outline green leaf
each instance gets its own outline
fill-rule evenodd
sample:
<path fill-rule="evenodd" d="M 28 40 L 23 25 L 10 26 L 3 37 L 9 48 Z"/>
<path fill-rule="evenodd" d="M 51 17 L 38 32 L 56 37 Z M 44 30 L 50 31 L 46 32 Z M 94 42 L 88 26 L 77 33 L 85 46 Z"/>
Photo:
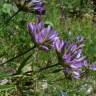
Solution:
<path fill-rule="evenodd" d="M 15 85 L 0 85 L 0 91 L 3 91 L 15 89 Z"/>
<path fill-rule="evenodd" d="M 10 75 L 8 73 L 4 72 L 0 72 L 0 79 L 9 78 Z"/>
<path fill-rule="evenodd" d="M 48 21 L 47 22 L 46 20 L 45 25 L 49 25 L 53 27 L 54 27 L 54 24 L 52 22 Z"/>
<path fill-rule="evenodd" d="M 13 5 L 5 3 L 2 8 L 3 9 L 1 9 L 3 13 L 8 14 L 11 16 L 11 12 L 12 6 Z"/>
<path fill-rule="evenodd" d="M 21 73 L 23 68 L 26 66 L 27 62 L 30 58 L 32 55 L 32 54 L 27 57 L 27 59 L 26 57 L 20 65 L 16 73 L 16 74 L 20 74 Z"/>

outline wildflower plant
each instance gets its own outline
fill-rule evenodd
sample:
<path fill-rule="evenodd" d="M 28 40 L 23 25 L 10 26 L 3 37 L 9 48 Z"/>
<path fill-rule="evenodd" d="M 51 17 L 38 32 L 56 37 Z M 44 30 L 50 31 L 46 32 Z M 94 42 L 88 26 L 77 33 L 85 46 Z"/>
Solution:
<path fill-rule="evenodd" d="M 19 10 L 26 12 L 29 12 L 41 15 L 45 13 L 44 2 L 41 0 L 14 0 L 15 3 Z"/>
<path fill-rule="evenodd" d="M 21 11 L 35 13 L 35 14 L 37 18 L 37 19 L 35 23 L 31 23 L 31 22 L 27 24 L 27 28 L 31 37 L 31 39 L 34 44 L 37 48 L 41 50 L 48 51 L 49 49 L 53 49 L 53 50 L 55 49 L 57 55 L 58 61 L 59 64 L 63 66 L 63 71 L 65 75 L 65 77 L 70 78 L 72 78 L 79 79 L 84 72 L 83 67 L 85 67 L 91 70 L 96 70 L 96 66 L 94 65 L 89 65 L 87 60 L 85 56 L 83 56 L 83 52 L 84 40 L 82 37 L 78 36 L 76 38 L 74 42 L 69 43 L 68 41 L 62 40 L 61 40 L 56 32 L 53 28 L 53 27 L 49 25 L 47 26 L 46 27 L 42 19 L 41 20 L 41 16 L 45 14 L 44 1 L 42 0 L 16 0 L 14 1 L 19 10 Z M 61 17 L 64 16 L 64 7 L 63 9 L 61 8 L 62 9 L 61 12 Z M 13 60 L 11 59 L 7 61 Z M 31 48 L 33 49 L 36 47 Z M 17 55 L 15 58 L 18 57 Z M 17 14 L 19 12 L 18 10 Z M 49 66 L 48 68 L 50 68 Z M 42 69 L 44 69 L 43 67 Z"/>
<path fill-rule="evenodd" d="M 25 12 L 33 13 L 39 15 L 44 15 L 45 13 L 45 9 L 44 5 L 46 5 L 43 3 L 46 3 L 42 0 L 13 0 L 13 1 L 16 5 L 18 9 L 18 11 L 13 14 L 6 22 L 7 23 L 6 26 L 10 21 L 13 17 L 14 17 L 20 12 L 22 11 Z"/>
<path fill-rule="evenodd" d="M 69 43 L 59 39 L 57 39 L 57 42 L 56 40 L 54 47 L 55 45 L 55 49 L 57 54 L 59 64 L 62 65 L 64 70 L 63 69 L 66 78 L 70 79 L 74 78 L 76 79 L 80 79 L 80 78 L 85 71 L 82 69 L 86 67 L 87 69 L 88 67 L 89 66 L 90 66 L 89 69 L 94 70 L 96 70 L 96 66 L 94 65 L 89 65 L 87 61 L 85 57 L 82 53 L 84 44 L 84 39 L 82 37 L 78 36 L 77 36 L 75 41 L 73 43 Z"/>
<path fill-rule="evenodd" d="M 64 69 L 62 70 L 60 69 L 59 71 L 63 71 L 61 72 L 64 73 L 64 78 L 63 78 L 72 80 L 77 79 L 82 79 L 82 74 L 86 74 L 85 73 L 87 69 L 92 71 L 96 71 L 96 65 L 94 64 L 89 64 L 87 59 L 85 55 L 83 53 L 83 47 L 85 46 L 84 42 L 84 38 L 80 36 L 78 36 L 71 42 L 60 39 L 58 34 L 51 25 L 48 25 L 44 23 L 43 19 L 41 19 L 42 15 L 46 14 L 45 13 L 44 3 L 43 0 L 15 0 L 15 3 L 19 10 L 21 11 L 35 13 L 36 17 L 36 21 L 34 23 L 32 22 L 27 23 L 27 31 L 28 31 L 32 41 L 33 42 L 35 46 L 34 46 L 28 50 L 6 61 L 1 64 L 0 65 L 10 62 L 15 59 L 18 58 L 23 55 L 31 51 L 35 48 L 37 47 L 40 50 L 45 50 L 42 52 L 46 52 L 46 53 L 51 49 L 57 54 L 53 56 L 56 56 L 58 61 L 56 64 L 48 65 L 44 66 L 46 67 L 41 67 L 38 71 L 38 67 L 37 69 L 34 68 L 29 70 L 31 70 L 28 75 L 30 75 L 30 72 L 34 73 L 31 76 L 35 74 L 39 73 L 40 72 L 44 72 L 41 70 L 45 70 L 49 68 L 56 67 L 56 69 L 56 71 L 52 70 L 55 72 L 58 71 L 57 69 L 58 68 L 61 66 Z M 16 75 L 21 74 L 23 67 L 25 67 L 27 61 L 31 58 L 33 54 L 28 54 L 27 58 L 21 63 L 19 67 L 15 73 L 11 75 Z M 66 20 L 62 17 L 64 17 L 64 7 L 61 11 L 62 14 L 61 15 L 62 18 L 60 20 L 62 21 L 63 19 Z M 44 84 L 41 86 L 46 87 L 42 89 L 47 89 L 48 86 L 46 85 L 47 83 L 44 85 Z M 25 72 L 24 75 L 28 73 L 29 72 Z M 59 67 L 57 66 L 60 65 L 60 66 Z M 32 78 L 33 80 L 34 76 Z M 33 57 L 35 57 L 34 55 Z M 53 63 L 52 61 L 51 63 Z M 58 75 L 57 77 L 59 77 Z M 37 77 L 36 79 L 38 79 Z"/>

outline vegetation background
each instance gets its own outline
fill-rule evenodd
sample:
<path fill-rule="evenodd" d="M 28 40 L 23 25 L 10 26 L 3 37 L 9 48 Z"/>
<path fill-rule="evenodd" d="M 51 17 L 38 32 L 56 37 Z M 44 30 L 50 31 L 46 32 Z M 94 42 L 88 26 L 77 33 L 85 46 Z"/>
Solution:
<path fill-rule="evenodd" d="M 35 15 L 31 13 L 20 12 L 13 18 L 12 18 L 8 24 L 4 23 L 18 10 L 16 6 L 12 1 L 13 0 L 1 0 L 0 3 L 0 96 L 96 96 L 96 72 L 87 72 L 85 78 L 82 78 L 82 80 L 67 80 L 64 76 L 63 71 L 57 69 L 62 67 L 61 66 L 57 66 L 44 70 L 40 72 L 34 72 L 26 73 L 31 70 L 36 71 L 40 68 L 48 66 L 57 62 L 56 56 L 55 52 L 51 51 L 47 53 L 45 53 L 37 49 L 32 50 L 25 54 L 8 62 L 4 63 L 6 61 L 13 57 L 23 53 L 27 50 L 33 46 L 33 44 L 28 33 L 28 31 L 26 25 L 29 22 L 35 22 Z M 92 0 L 60 0 L 50 0 L 46 0 L 46 15 L 43 16 L 43 19 L 46 24 L 49 24 L 54 27 L 54 28 L 62 39 L 71 41 L 73 40 L 75 36 L 80 35 L 84 37 L 85 38 L 85 42 L 84 53 L 85 54 L 87 58 L 89 63 L 91 64 L 96 61 L 96 21 L 94 4 Z M 61 9 L 64 8 L 64 14 L 65 15 L 61 16 Z M 19 69 L 18 75 L 12 75 Z"/>

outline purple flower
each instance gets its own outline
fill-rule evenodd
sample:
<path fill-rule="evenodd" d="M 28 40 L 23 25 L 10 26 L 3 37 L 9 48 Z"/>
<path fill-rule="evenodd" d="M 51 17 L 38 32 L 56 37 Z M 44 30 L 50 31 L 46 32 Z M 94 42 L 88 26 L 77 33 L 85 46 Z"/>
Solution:
<path fill-rule="evenodd" d="M 70 77 L 70 75 L 75 78 L 78 79 L 76 78 L 80 78 L 80 74 L 82 73 L 82 67 L 86 67 L 87 66 L 87 62 L 85 58 L 82 54 L 82 49 L 84 45 L 83 43 L 83 39 L 81 38 L 77 38 L 77 41 L 73 42 L 75 43 L 71 43 L 69 44 L 68 42 L 64 43 L 63 41 L 58 39 L 55 44 L 55 47 L 57 54 L 59 62 L 64 68 L 64 71 L 65 75 L 69 75 Z"/>
<path fill-rule="evenodd" d="M 86 61 L 84 56 L 82 56 L 82 46 L 80 45 L 74 44 L 70 44 L 66 46 L 66 50 L 63 56 L 63 62 L 64 62 L 63 66 L 66 67 L 67 64 L 67 68 L 68 66 L 72 72 L 73 77 L 77 79 L 77 76 L 79 79 L 81 72 L 81 68 L 85 66 L 87 66 L 87 61 Z M 66 65 L 64 65 L 65 63 Z"/>
<path fill-rule="evenodd" d="M 89 69 L 93 71 L 96 71 L 96 65 L 94 64 L 93 64 L 89 66 Z"/>
<path fill-rule="evenodd" d="M 45 14 L 44 4 L 45 3 L 40 1 L 42 0 L 38 0 L 36 3 L 36 0 L 33 4 L 33 9 L 36 14 L 41 14 L 39 15 Z"/>
<path fill-rule="evenodd" d="M 58 38 L 54 44 L 54 48 L 56 49 L 56 52 L 61 54 L 62 52 L 62 50 L 63 52 L 66 44 L 63 40 L 61 40 Z"/>
<path fill-rule="evenodd" d="M 86 65 L 85 58 L 86 57 L 82 56 L 82 47 L 80 44 L 79 46 L 76 44 L 70 44 L 66 46 L 66 51 L 63 56 L 64 63 L 65 61 L 67 63 L 71 66 L 69 67 L 75 68 L 79 68 Z"/>
<path fill-rule="evenodd" d="M 21 10 L 27 12 L 31 12 L 39 15 L 43 15 L 45 12 L 44 6 L 44 2 L 41 0 L 16 0 L 14 1 L 17 7 Z"/>
<path fill-rule="evenodd" d="M 56 39 L 57 41 L 58 37 L 56 31 L 55 33 L 52 27 L 50 25 L 46 27 L 44 25 L 42 22 L 36 22 L 35 24 L 29 23 L 27 26 L 27 27 L 29 31 L 29 33 L 31 36 L 32 41 L 40 48 L 44 50 L 48 51 L 48 49 L 54 47 L 54 43 Z"/>

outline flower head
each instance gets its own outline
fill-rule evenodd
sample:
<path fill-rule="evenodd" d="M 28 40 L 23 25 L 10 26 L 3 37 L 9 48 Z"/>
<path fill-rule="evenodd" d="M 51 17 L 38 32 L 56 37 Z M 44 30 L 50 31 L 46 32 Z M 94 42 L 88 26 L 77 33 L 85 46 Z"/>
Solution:
<path fill-rule="evenodd" d="M 55 47 L 59 60 L 59 62 L 62 66 L 63 64 L 64 70 L 65 75 L 69 75 L 69 74 L 75 78 L 76 78 L 76 79 L 80 77 L 80 75 L 82 72 L 82 67 L 87 66 L 87 62 L 85 58 L 82 54 L 82 49 L 84 45 L 83 43 L 83 39 L 79 37 L 80 38 L 75 38 L 77 39 L 76 42 L 70 43 L 66 42 L 65 44 L 63 41 L 58 40 L 55 44 L 56 47 Z"/>
<path fill-rule="evenodd" d="M 36 22 L 35 24 L 31 23 L 30 23 L 27 25 L 29 32 L 31 36 L 32 41 L 40 48 L 46 50 L 47 52 L 49 48 L 53 47 L 55 41 L 58 37 L 56 31 L 55 33 L 53 29 L 49 24 L 46 28 L 42 22 Z"/>
<path fill-rule="evenodd" d="M 70 70 L 72 71 L 72 74 L 74 78 L 76 78 L 76 79 L 80 77 L 80 74 L 81 74 L 81 69 L 82 67 L 87 66 L 87 61 L 86 61 L 84 56 L 82 56 L 82 46 L 81 45 L 77 45 L 77 44 L 71 44 L 67 46 L 67 48 L 66 48 L 66 52 L 64 53 L 63 58 L 65 64 L 67 64 L 67 67 L 69 67 Z M 64 66 L 64 65 L 63 65 Z M 65 65 L 66 66 L 66 65 Z"/>
<path fill-rule="evenodd" d="M 16 0 L 14 1 L 17 7 L 21 10 L 27 12 L 31 12 L 36 14 L 41 15 L 45 13 L 44 4 L 45 3 L 41 0 Z"/>

